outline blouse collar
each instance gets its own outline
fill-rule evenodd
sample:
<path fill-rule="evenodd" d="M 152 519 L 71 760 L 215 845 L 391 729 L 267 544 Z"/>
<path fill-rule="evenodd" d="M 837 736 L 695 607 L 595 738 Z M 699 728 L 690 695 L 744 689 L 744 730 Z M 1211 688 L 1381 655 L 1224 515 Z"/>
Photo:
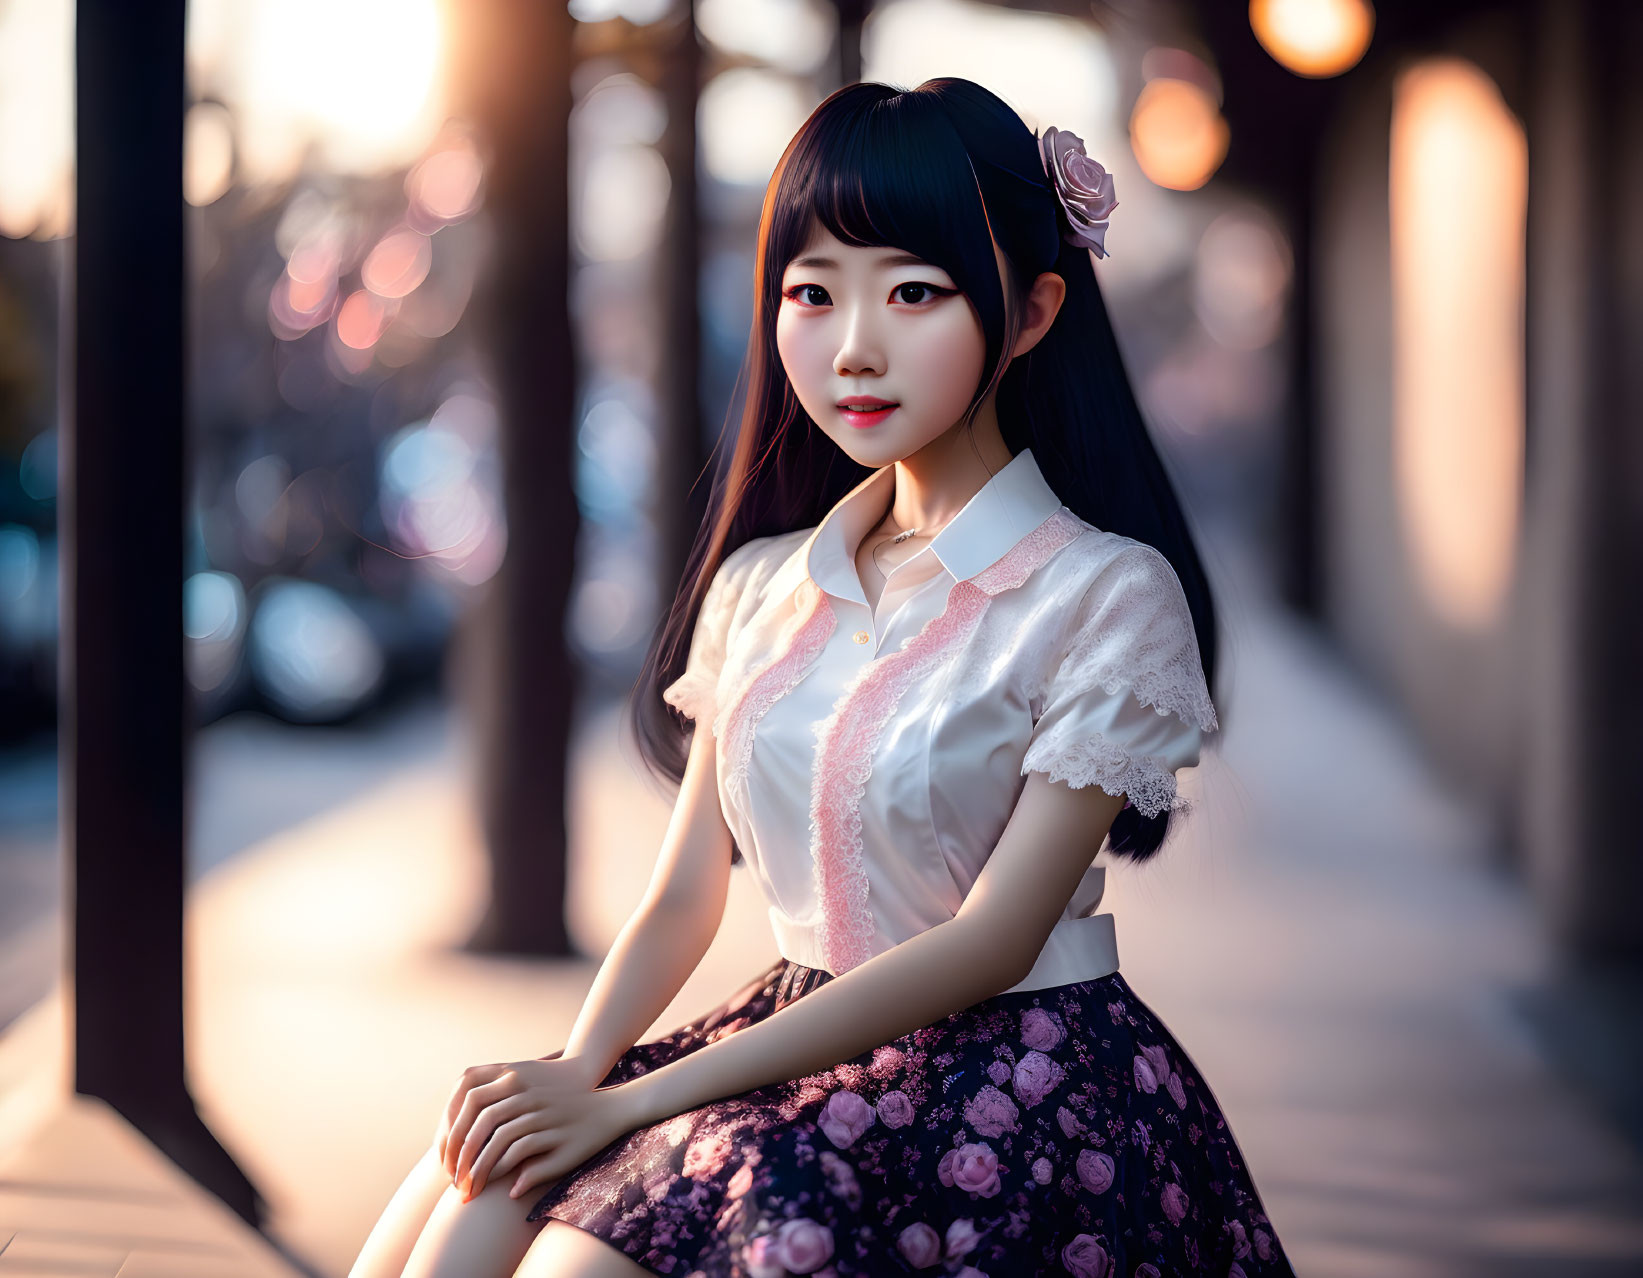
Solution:
<path fill-rule="evenodd" d="M 955 580 L 964 581 L 992 566 L 1063 504 L 1045 480 L 1029 448 L 1024 448 L 984 484 L 931 540 L 928 548 Z M 895 488 L 893 463 L 873 472 L 839 500 L 812 533 L 803 562 L 811 580 L 830 594 L 866 604 L 853 558 L 864 536 L 881 520 Z"/>

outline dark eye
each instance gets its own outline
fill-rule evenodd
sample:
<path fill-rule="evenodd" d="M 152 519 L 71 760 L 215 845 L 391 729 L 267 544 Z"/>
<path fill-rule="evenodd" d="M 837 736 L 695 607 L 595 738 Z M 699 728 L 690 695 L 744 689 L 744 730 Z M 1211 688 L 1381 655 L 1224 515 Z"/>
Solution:
<path fill-rule="evenodd" d="M 783 297 L 798 301 L 803 305 L 810 306 L 824 305 L 827 300 L 826 290 L 819 285 L 809 284 L 797 284 L 783 291 Z M 813 292 L 821 295 L 819 300 L 809 296 Z"/>
<path fill-rule="evenodd" d="M 907 302 L 911 305 L 916 305 L 929 299 L 950 293 L 952 290 L 945 289 L 923 282 L 911 282 L 898 285 L 893 294 L 902 295 L 902 300 Z M 911 297 L 904 296 L 907 291 L 911 291 L 915 295 Z"/>

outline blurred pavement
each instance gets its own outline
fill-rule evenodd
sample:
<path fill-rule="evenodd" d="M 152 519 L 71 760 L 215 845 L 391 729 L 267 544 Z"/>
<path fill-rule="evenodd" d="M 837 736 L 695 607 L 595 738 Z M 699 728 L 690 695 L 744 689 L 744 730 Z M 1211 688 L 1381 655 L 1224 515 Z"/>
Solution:
<path fill-rule="evenodd" d="M 1125 976 L 1174 1030 L 1222 1100 L 1275 1225 L 1303 1278 L 1618 1278 L 1643 1272 L 1643 1164 L 1612 1128 L 1549 1070 L 1513 1009 L 1518 996 L 1555 978 L 1557 961 L 1519 888 L 1494 868 L 1486 828 L 1421 762 L 1395 720 L 1309 629 L 1273 609 L 1259 580 L 1226 539 L 1206 539 L 1228 626 L 1220 697 L 1225 741 L 1187 783 L 1198 802 L 1155 865 L 1111 867 L 1107 883 Z M 426 1145 L 457 1076 L 470 1063 L 540 1056 L 561 1046 L 597 963 L 484 960 L 454 949 L 480 912 L 482 867 L 465 771 L 470 756 L 455 722 L 435 714 L 401 742 L 378 782 L 224 860 L 201 878 L 190 897 L 188 984 L 191 1084 L 205 1119 L 273 1204 L 272 1233 L 321 1272 L 341 1275 L 398 1182 Z M 602 953 L 643 890 L 669 811 L 618 741 L 613 711 L 599 711 L 581 729 L 573 816 L 572 919 L 588 953 Z M 777 956 L 761 904 L 739 873 L 716 944 L 652 1032 L 697 1015 Z M 0 1043 L 0 1139 L 60 1047 L 63 1004 L 54 997 L 29 1011 Z M 313 771 L 261 791 L 262 802 L 312 785 Z"/>

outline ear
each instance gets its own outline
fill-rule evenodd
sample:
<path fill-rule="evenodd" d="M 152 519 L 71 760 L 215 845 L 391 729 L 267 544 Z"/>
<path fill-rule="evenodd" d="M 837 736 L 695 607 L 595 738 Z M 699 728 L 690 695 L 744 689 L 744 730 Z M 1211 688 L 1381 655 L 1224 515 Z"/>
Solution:
<path fill-rule="evenodd" d="M 1049 271 L 1041 274 L 1036 278 L 1024 301 L 1024 322 L 1011 354 L 1012 359 L 1032 349 L 1050 328 L 1065 298 L 1066 282 L 1057 272 Z"/>

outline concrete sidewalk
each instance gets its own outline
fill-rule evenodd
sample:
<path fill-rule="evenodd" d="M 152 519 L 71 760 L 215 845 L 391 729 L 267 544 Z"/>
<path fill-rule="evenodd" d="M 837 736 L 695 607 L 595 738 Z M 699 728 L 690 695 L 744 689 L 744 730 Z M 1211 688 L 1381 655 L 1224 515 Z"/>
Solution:
<path fill-rule="evenodd" d="M 1198 803 L 1154 866 L 1113 865 L 1107 878 L 1125 975 L 1185 1043 L 1226 1109 L 1276 1227 L 1304 1278 L 1576 1278 L 1643 1273 L 1643 1171 L 1629 1149 L 1550 1072 L 1511 1010 L 1516 992 L 1546 983 L 1556 963 L 1518 889 L 1492 871 L 1483 827 L 1423 766 L 1397 725 L 1311 634 L 1276 611 L 1240 563 L 1213 563 L 1227 615 L 1224 745 L 1187 782 Z M 597 964 L 485 960 L 454 951 L 482 907 L 482 859 L 461 768 L 410 764 L 357 800 L 260 843 L 207 875 L 189 898 L 187 995 L 192 1089 L 208 1123 L 273 1205 L 272 1233 L 323 1273 L 343 1275 L 377 1214 L 429 1140 L 456 1077 L 470 1063 L 539 1056 L 561 1046 Z M 591 718 L 576 752 L 572 918 L 586 951 L 600 955 L 643 890 L 669 811 L 618 748 L 614 718 Z M 777 956 L 762 906 L 744 874 L 735 874 L 725 923 L 707 958 L 653 1029 L 666 1029 L 709 1007 Z M 60 1055 L 62 1004 L 55 996 L 26 1015 L 0 1045 L 0 1138 Z"/>

